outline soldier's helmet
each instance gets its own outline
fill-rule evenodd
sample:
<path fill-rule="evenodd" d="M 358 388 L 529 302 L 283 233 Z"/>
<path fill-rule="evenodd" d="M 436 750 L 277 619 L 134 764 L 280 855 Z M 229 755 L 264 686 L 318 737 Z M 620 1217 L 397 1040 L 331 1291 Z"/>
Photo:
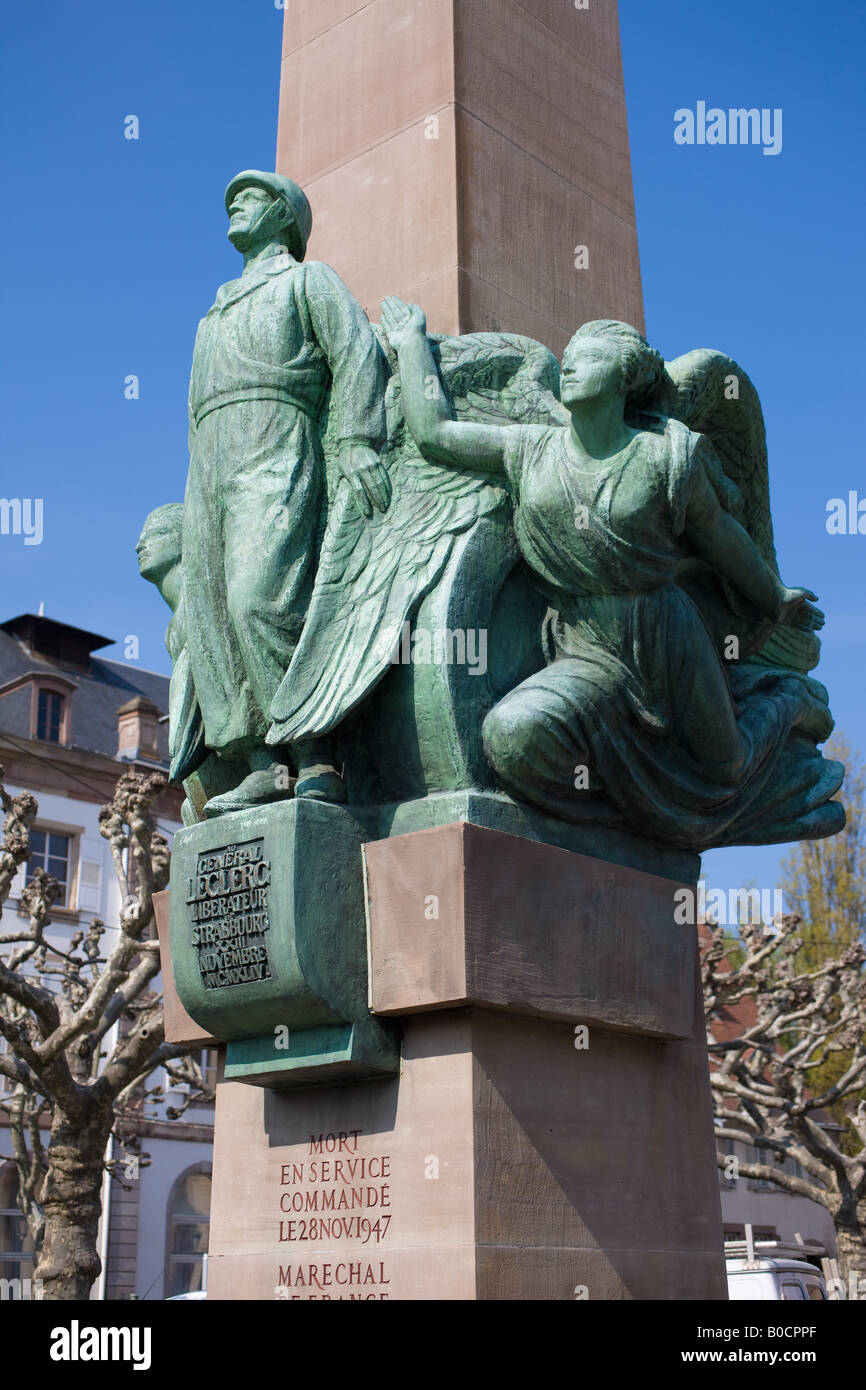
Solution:
<path fill-rule="evenodd" d="M 312 212 L 304 191 L 295 183 L 286 177 L 275 173 L 255 170 L 246 170 L 236 175 L 229 183 L 225 193 L 225 203 L 227 211 L 236 193 L 245 187 L 254 186 L 263 188 L 283 203 L 290 216 L 290 222 L 288 228 L 290 253 L 300 262 L 304 259 L 312 224 Z"/>

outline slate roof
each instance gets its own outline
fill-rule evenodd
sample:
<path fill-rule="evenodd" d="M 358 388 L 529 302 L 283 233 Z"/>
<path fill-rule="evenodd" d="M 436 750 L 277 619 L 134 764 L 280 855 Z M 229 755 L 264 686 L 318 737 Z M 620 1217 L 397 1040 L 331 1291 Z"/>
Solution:
<path fill-rule="evenodd" d="M 162 716 L 168 712 L 169 677 L 139 669 L 135 665 L 102 659 L 91 654 L 88 669 L 47 658 L 28 649 L 24 642 L 0 626 L 0 687 L 31 672 L 59 675 L 77 685 L 70 697 L 70 741 L 66 748 L 84 750 L 114 757 L 118 747 L 117 710 L 136 695 L 143 695 L 152 701 Z M 28 687 L 0 697 L 0 732 L 29 741 L 31 697 Z M 168 760 L 168 725 L 162 723 L 159 727 L 159 750 L 164 762 Z M 94 635 L 81 631 L 84 639 Z"/>

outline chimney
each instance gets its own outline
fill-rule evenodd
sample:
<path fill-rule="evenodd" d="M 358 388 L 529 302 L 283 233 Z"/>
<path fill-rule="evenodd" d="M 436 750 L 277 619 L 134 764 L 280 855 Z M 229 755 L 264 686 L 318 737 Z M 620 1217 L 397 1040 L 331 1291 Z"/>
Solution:
<path fill-rule="evenodd" d="M 149 761 L 161 764 L 158 736 L 160 711 L 148 698 L 138 695 L 118 709 L 118 758 L 131 761 Z"/>

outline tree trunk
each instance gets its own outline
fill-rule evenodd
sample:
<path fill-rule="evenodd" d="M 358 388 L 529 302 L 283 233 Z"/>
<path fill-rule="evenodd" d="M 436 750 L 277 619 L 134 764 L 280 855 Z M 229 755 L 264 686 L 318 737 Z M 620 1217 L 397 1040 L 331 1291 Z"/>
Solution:
<path fill-rule="evenodd" d="M 34 1274 L 35 1279 L 41 1281 L 43 1300 L 88 1300 L 93 1282 L 102 1271 L 97 1246 L 105 1150 L 112 1123 L 112 1108 L 86 1116 L 83 1120 L 72 1120 L 57 1106 L 52 1124 L 47 1173 L 42 1204 L 45 1216 L 44 1235 Z"/>
<path fill-rule="evenodd" d="M 843 1206 L 835 1217 L 837 1253 L 841 1276 L 846 1287 L 846 1296 L 850 1296 L 849 1286 L 853 1285 L 855 1297 L 866 1298 L 866 1203 L 860 1203 L 856 1208 Z"/>

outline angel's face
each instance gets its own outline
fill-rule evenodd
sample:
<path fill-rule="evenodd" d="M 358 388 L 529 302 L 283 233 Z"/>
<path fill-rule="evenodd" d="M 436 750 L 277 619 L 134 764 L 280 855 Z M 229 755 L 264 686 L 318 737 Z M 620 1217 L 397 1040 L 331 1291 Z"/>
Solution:
<path fill-rule="evenodd" d="M 563 355 L 561 373 L 561 401 L 567 408 L 582 402 L 605 396 L 618 394 L 622 385 L 622 373 L 619 350 L 608 339 L 585 336 L 572 339 Z"/>
<path fill-rule="evenodd" d="M 153 583 L 159 583 L 170 570 L 180 563 L 180 554 L 176 537 L 167 530 L 144 530 L 136 546 L 140 572 L 143 577 Z"/>

